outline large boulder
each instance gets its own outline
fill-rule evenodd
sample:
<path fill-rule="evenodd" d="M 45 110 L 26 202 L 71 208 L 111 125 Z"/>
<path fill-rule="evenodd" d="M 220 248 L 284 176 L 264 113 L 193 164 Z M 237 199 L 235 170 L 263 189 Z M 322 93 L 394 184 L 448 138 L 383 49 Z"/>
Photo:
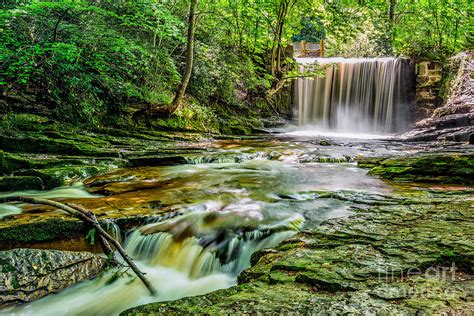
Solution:
<path fill-rule="evenodd" d="M 31 301 L 42 297 L 51 293 L 57 292 L 80 281 L 93 278 L 101 272 L 106 263 L 106 258 L 87 252 L 79 252 L 52 250 L 26 249 L 23 248 L 0 252 L 0 307 L 13 304 Z"/>

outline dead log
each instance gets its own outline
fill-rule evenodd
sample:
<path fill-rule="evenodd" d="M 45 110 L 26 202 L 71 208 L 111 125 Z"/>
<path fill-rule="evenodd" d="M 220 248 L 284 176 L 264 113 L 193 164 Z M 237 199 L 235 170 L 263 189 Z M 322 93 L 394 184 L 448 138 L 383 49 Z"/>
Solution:
<path fill-rule="evenodd" d="M 104 242 L 104 253 L 113 253 L 109 243 L 113 245 L 120 254 L 123 259 L 147 288 L 152 296 L 156 295 L 157 292 L 148 280 L 135 264 L 132 258 L 129 257 L 119 242 L 107 233 L 100 225 L 93 212 L 75 204 L 65 204 L 51 200 L 28 197 L 16 196 L 11 196 L 9 197 L 4 197 L 0 198 L 0 203 L 17 202 L 23 202 L 31 204 L 37 204 L 53 206 L 75 216 L 84 222 L 93 226 L 99 234 L 100 238 L 103 238 Z"/>

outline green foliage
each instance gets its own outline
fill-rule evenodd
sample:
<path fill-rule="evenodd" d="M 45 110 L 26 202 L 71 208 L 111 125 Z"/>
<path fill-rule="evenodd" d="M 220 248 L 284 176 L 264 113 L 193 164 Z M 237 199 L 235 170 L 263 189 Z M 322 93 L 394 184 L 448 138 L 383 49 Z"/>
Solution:
<path fill-rule="evenodd" d="M 318 42 L 322 39 L 325 39 L 326 35 L 324 26 L 318 17 L 306 17 L 301 20 L 301 28 L 300 33 L 293 36 L 293 41 L 301 41 L 314 42 Z"/>
<path fill-rule="evenodd" d="M 217 117 L 210 107 L 203 106 L 195 99 L 185 100 L 185 104 L 174 113 L 172 117 L 165 119 L 158 119 L 152 124 L 159 129 L 166 130 L 191 131 L 195 131 L 213 133 L 219 133 L 220 128 Z"/>
<path fill-rule="evenodd" d="M 363 22 L 361 22 L 364 28 L 360 32 L 342 40 L 331 36 L 328 40 L 326 55 L 331 56 L 337 56 L 353 58 L 356 57 L 376 57 L 393 55 L 389 44 L 389 40 L 382 26 L 386 26 L 383 21 L 379 20 L 374 21 L 369 19 Z"/>
<path fill-rule="evenodd" d="M 46 107 L 56 118 L 69 123 L 88 127 L 129 122 L 125 116 L 136 111 L 171 103 L 179 85 L 185 61 L 188 1 L 155 0 L 151 1 L 37 0 L 4 0 L 0 6 L 0 58 L 1 62 L 0 85 L 3 96 L 29 95 L 33 103 Z M 337 1 L 307 0 L 212 0 L 199 1 L 195 44 L 196 48 L 192 77 L 187 91 L 192 97 L 190 112 L 182 111 L 168 123 L 161 121 L 160 126 L 186 128 L 191 125 L 195 127 L 206 124 L 216 115 L 253 115 L 251 108 L 263 109 L 254 105 L 275 90 L 280 82 L 298 75 L 286 48 L 294 40 L 316 41 L 325 37 L 327 55 L 358 57 L 370 57 L 395 55 L 442 60 L 457 51 L 473 48 L 472 7 L 469 0 L 351 0 Z M 2 125 L 8 126 L 8 116 L 3 119 Z M 279 55 L 275 59 L 275 47 Z M 196 119 L 196 125 L 189 122 Z"/>
<path fill-rule="evenodd" d="M 472 25 L 472 4 L 470 0 L 422 0 L 418 1 L 404 0 L 393 0 L 389 1 L 375 0 L 368 0 L 360 1 L 350 0 L 342 2 L 331 2 L 325 6 L 326 16 L 323 20 L 326 26 L 328 35 L 328 52 L 332 55 L 340 55 L 354 57 L 372 57 L 392 55 L 402 55 L 414 58 L 443 61 L 450 56 L 462 50 L 472 50 L 474 41 Z M 392 5 L 393 15 L 390 14 L 390 5 Z"/>
<path fill-rule="evenodd" d="M 89 243 L 91 245 L 95 245 L 96 233 L 96 229 L 94 228 L 89 230 L 85 238 Z"/>
<path fill-rule="evenodd" d="M 472 19 L 473 9 L 471 0 L 425 0 L 416 2 L 400 1 L 398 9 L 399 17 L 394 28 L 394 45 L 395 49 L 398 53 L 414 57 L 423 58 L 442 61 L 455 53 L 464 49 L 473 49 L 474 45 L 474 37 Z"/>
<path fill-rule="evenodd" d="M 0 22 L 6 26 L 0 33 L 1 48 L 0 53 L 4 65 L 0 80 L 4 90 L 12 94 L 18 91 L 29 91 L 50 104 L 56 117 L 66 122 L 85 123 L 95 126 L 120 114 L 129 103 L 155 101 L 154 96 L 179 81 L 179 75 L 170 54 L 165 46 L 182 42 L 184 38 L 180 34 L 181 21 L 159 6 L 140 4 L 124 3 L 120 5 L 114 5 L 107 2 L 102 4 L 91 1 L 62 1 L 58 2 L 36 1 L 27 1 L 12 9 L 4 9 L 0 11 Z M 166 45 L 161 43 L 166 40 Z"/>

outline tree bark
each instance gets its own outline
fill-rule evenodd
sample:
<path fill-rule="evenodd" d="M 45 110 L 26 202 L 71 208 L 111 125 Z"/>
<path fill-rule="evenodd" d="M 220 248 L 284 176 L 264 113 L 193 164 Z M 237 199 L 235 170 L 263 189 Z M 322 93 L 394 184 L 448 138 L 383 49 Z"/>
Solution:
<path fill-rule="evenodd" d="M 282 68 L 282 58 L 284 53 L 282 45 L 282 41 L 284 30 L 285 25 L 288 15 L 291 11 L 292 7 L 296 4 L 298 0 L 280 0 L 278 6 L 276 13 L 277 13 L 276 27 L 272 29 L 274 34 L 271 57 L 271 73 L 273 77 L 277 80 L 281 78 Z"/>
<path fill-rule="evenodd" d="M 177 109 L 181 104 L 182 100 L 184 97 L 191 75 L 193 66 L 194 54 L 194 38 L 196 23 L 196 8 L 198 0 L 190 0 L 188 23 L 187 47 L 186 54 L 186 63 L 184 72 L 180 86 L 176 94 L 171 106 L 169 115 L 172 115 Z"/>
<path fill-rule="evenodd" d="M 271 60 L 271 72 L 273 77 L 276 78 L 281 70 L 280 65 L 280 54 L 282 35 L 283 33 L 284 21 L 286 17 L 287 0 L 282 0 L 279 5 L 277 11 L 277 15 L 276 28 L 275 28 Z"/>
<path fill-rule="evenodd" d="M 389 0 L 388 15 L 389 35 L 389 48 L 392 53 L 393 47 L 394 32 L 395 22 L 395 14 L 397 2 L 397 0 Z"/>
<path fill-rule="evenodd" d="M 51 200 L 18 196 L 12 196 L 0 198 L 0 203 L 15 202 L 23 202 L 33 204 L 39 204 L 53 206 L 79 218 L 84 222 L 93 226 L 99 234 L 106 242 L 104 252 L 110 252 L 111 249 L 107 242 L 110 242 L 120 254 L 124 260 L 148 289 L 151 295 L 156 296 L 157 292 L 148 280 L 135 264 L 122 247 L 120 243 L 112 237 L 102 228 L 92 212 L 78 205 L 72 204 L 65 204 Z"/>

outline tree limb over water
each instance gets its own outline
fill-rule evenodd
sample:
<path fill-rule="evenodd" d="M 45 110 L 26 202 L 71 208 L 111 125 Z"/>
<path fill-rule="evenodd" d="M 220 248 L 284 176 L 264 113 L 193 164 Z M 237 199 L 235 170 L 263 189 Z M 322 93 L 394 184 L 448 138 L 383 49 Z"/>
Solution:
<path fill-rule="evenodd" d="M 142 272 L 138 268 L 133 261 L 133 259 L 129 257 L 119 242 L 107 233 L 100 225 L 93 212 L 75 204 L 66 204 L 47 199 L 43 199 L 19 196 L 11 196 L 9 197 L 4 197 L 0 198 L 0 203 L 17 202 L 23 202 L 31 204 L 38 204 L 51 206 L 55 207 L 75 216 L 84 222 L 93 226 L 99 234 L 104 252 L 106 255 L 113 254 L 113 252 L 109 244 L 110 242 L 120 254 L 124 260 L 148 289 L 151 295 L 156 296 L 157 292 Z"/>

